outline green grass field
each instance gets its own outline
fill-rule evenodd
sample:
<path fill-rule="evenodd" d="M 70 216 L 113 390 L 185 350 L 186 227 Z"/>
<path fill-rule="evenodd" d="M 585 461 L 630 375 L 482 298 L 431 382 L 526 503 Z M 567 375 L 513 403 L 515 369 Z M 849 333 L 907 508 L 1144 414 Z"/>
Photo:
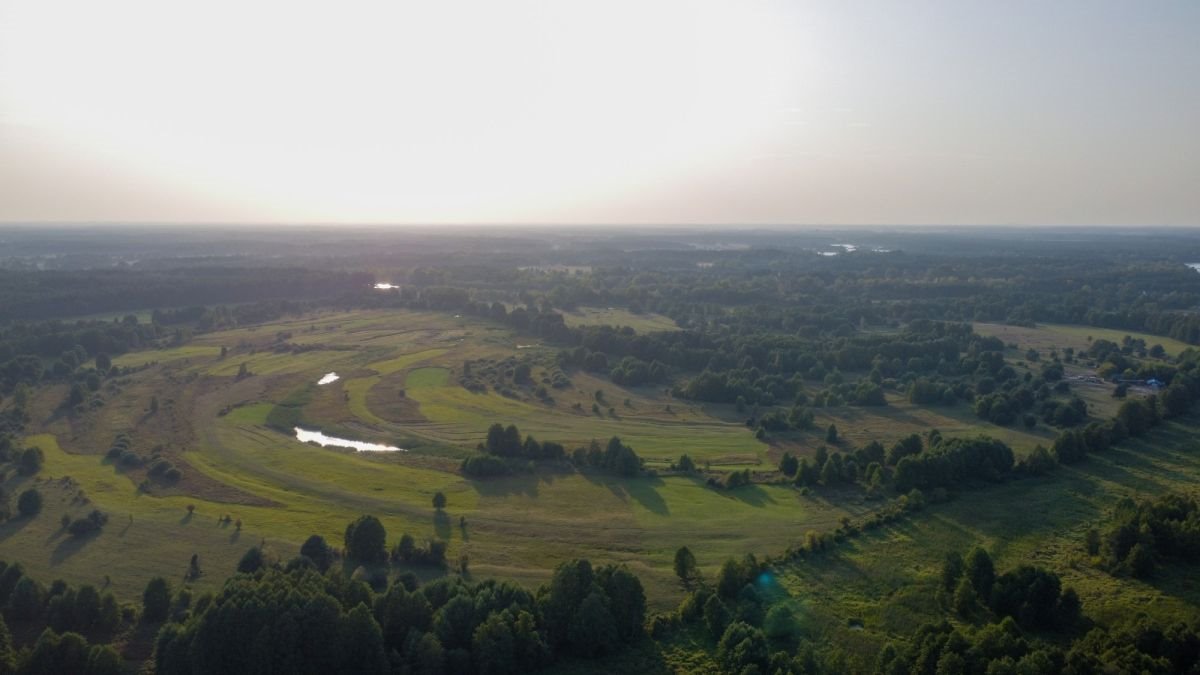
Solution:
<path fill-rule="evenodd" d="M 571 384 L 540 400 L 532 391 L 553 366 L 554 348 L 533 346 L 508 328 L 477 319 L 413 311 L 322 312 L 260 326 L 203 334 L 187 346 L 122 355 L 119 365 L 157 364 L 127 376 L 104 393 L 106 404 L 72 420 L 53 412 L 65 392 L 52 387 L 39 393 L 28 443 L 44 448 L 47 466 L 35 479 L 10 476 L 4 486 L 13 495 L 35 481 L 48 499 L 41 515 L 0 525 L 0 557 L 75 583 L 103 583 L 107 574 L 120 598 L 134 601 L 148 578 L 160 574 L 180 582 L 191 554 L 198 554 L 206 574 L 192 585 L 211 589 L 228 575 L 247 548 L 262 543 L 286 560 L 312 532 L 339 543 L 346 524 L 364 512 L 380 516 L 394 541 L 403 533 L 448 540 L 451 560 L 467 554 L 473 574 L 540 584 L 559 561 L 577 557 L 627 564 L 643 578 L 653 609 L 673 608 L 681 594 L 670 567 L 677 547 L 690 546 L 709 575 L 729 556 L 775 554 L 800 541 L 808 530 L 825 531 L 876 506 L 856 492 L 802 495 L 790 486 L 759 484 L 733 491 L 714 490 L 697 477 L 647 476 L 631 479 L 561 468 L 486 480 L 467 480 L 456 467 L 495 422 L 515 424 L 524 432 L 571 447 L 618 435 L 658 470 L 686 452 L 703 465 L 771 470 L 783 449 L 808 454 L 823 441 L 823 433 L 794 434 L 759 442 L 730 407 L 694 405 L 653 388 L 623 388 L 585 373 L 571 373 Z M 824 582 L 835 579 L 840 609 L 870 606 L 871 595 L 887 589 L 869 581 L 876 565 L 882 574 L 893 549 L 906 560 L 897 578 L 923 580 L 943 544 L 1003 538 L 1005 525 L 1058 492 L 1029 481 L 979 493 L 995 498 L 986 504 L 971 496 L 877 537 L 886 545 L 852 544 L 826 567 L 796 568 L 780 581 L 800 604 Z M 1053 438 L 1053 429 L 996 428 L 975 418 L 967 405 L 920 408 L 892 394 L 889 407 L 818 410 L 818 425 L 838 424 L 846 451 L 874 438 L 886 442 L 935 427 L 950 436 L 988 433 L 1009 442 L 1020 454 Z M 278 404 L 292 406 L 295 419 L 330 433 L 412 449 L 402 453 L 356 453 L 304 444 L 266 422 Z M 115 434 L 128 432 L 138 453 L 161 452 L 184 471 L 178 485 L 150 480 L 148 491 L 139 490 L 145 469 L 119 470 L 101 458 Z M 475 394 L 459 385 L 465 362 L 498 363 L 524 359 L 532 366 L 533 382 Z M 848 641 L 874 639 L 907 621 L 905 595 L 865 616 L 869 629 L 845 636 Z M 101 534 L 81 541 L 64 536 L 58 519 L 65 513 L 79 515 L 95 507 L 112 518 Z M 638 330 L 667 330 L 655 316 L 629 315 L 644 322 Z M 440 490 L 450 501 L 445 513 L 435 513 L 430 500 Z M 217 523 L 226 514 L 243 522 L 241 531 Z M 1034 527 L 1024 550 L 1029 551 L 1047 530 Z M 332 370 L 342 379 L 319 387 L 316 380 Z M 1098 470 L 1108 457 L 1064 474 Z M 1078 514 L 1084 506 L 1071 501 L 1062 513 Z M 302 345 L 308 351 L 280 351 L 279 344 Z M 158 413 L 148 411 L 152 397 L 162 402 Z M 243 362 L 252 376 L 235 377 Z M 1094 479 L 1077 478 L 1080 491 Z M 929 528 L 928 536 L 903 528 Z M 948 510 L 964 508 L 951 522 Z"/>
<path fill-rule="evenodd" d="M 1171 338 L 1142 333 L 1086 326 L 1055 324 L 1043 324 L 1033 328 L 987 323 L 975 323 L 974 328 L 977 333 L 998 337 L 1006 343 L 1016 343 L 1022 351 L 1032 348 L 1045 352 L 1052 348 L 1056 348 L 1060 351 L 1068 347 L 1074 348 L 1077 352 L 1086 350 L 1092 341 L 1102 339 L 1110 341 L 1119 345 L 1126 336 L 1136 339 L 1143 339 L 1148 347 L 1158 344 L 1162 346 L 1168 355 L 1174 356 L 1193 346 Z"/>
<path fill-rule="evenodd" d="M 657 467 L 685 453 L 720 464 L 757 465 L 768 460 L 768 449 L 744 425 L 712 417 L 698 407 L 664 398 L 658 390 L 627 390 L 585 374 L 574 374 L 571 388 L 554 390 L 552 402 L 539 401 L 528 386 L 513 385 L 517 396 L 470 392 L 458 385 L 457 374 L 466 359 L 528 358 L 538 379 L 554 353 L 549 348 L 517 349 L 524 341 L 505 328 L 477 320 L 414 312 L 327 313 L 257 327 L 205 334 L 183 347 L 124 355 L 116 362 L 131 366 L 158 364 L 129 376 L 105 406 L 71 422 L 48 413 L 27 442 L 43 447 L 48 461 L 40 477 L 71 478 L 68 483 L 42 483 L 49 507 L 35 519 L 7 524 L 0 537 L 0 556 L 72 581 L 97 583 L 107 573 L 120 597 L 133 600 L 151 575 L 181 579 L 191 554 L 198 553 L 207 574 L 193 584 L 203 589 L 223 580 L 246 549 L 263 541 L 282 558 L 290 557 L 308 534 L 319 533 L 338 543 L 345 525 L 363 512 L 380 516 L 394 541 L 403 532 L 448 540 L 452 559 L 468 554 L 474 574 L 541 583 L 559 561 L 584 556 L 599 562 L 625 562 L 644 577 L 654 607 L 667 608 L 679 600 L 670 562 L 676 548 L 685 544 L 701 550 L 701 564 L 711 572 L 727 557 L 751 550 L 764 554 L 787 547 L 808 529 L 832 527 L 841 517 L 865 510 L 864 504 L 836 505 L 819 498 L 801 498 L 791 487 L 755 486 L 730 493 L 713 490 L 692 477 L 620 479 L 606 475 L 553 469 L 491 480 L 468 480 L 456 473 L 457 459 L 425 448 L 458 448 L 459 457 L 475 445 L 493 422 L 516 423 L 524 432 L 572 446 L 619 435 Z M 419 448 L 411 453 L 359 454 L 306 445 L 267 425 L 267 417 L 279 402 L 295 406 L 297 417 L 328 432 Z M 101 458 L 110 438 L 129 432 L 139 453 L 157 446 L 185 472 L 178 486 L 152 481 L 149 492 L 138 491 L 145 470 L 119 470 Z M 81 542 L 63 538 L 58 521 L 64 511 L 86 512 L 84 504 L 71 504 L 79 489 L 112 519 L 101 534 Z M 319 348 L 294 354 L 273 349 L 280 340 Z M 450 499 L 446 514 L 436 514 L 429 503 L 438 490 Z M 226 514 L 244 523 L 241 532 L 217 523 Z M 332 370 L 343 379 L 317 387 L 316 380 Z M 9 478 L 8 490 L 19 491 L 28 479 Z M 604 407 L 592 412 L 597 390 L 603 391 Z M 154 396 L 163 404 L 153 415 L 146 404 Z M 45 410 L 61 392 L 46 392 Z M 243 363 L 253 375 L 235 377 Z"/>
<path fill-rule="evenodd" d="M 679 330 L 673 319 L 661 315 L 650 313 L 635 314 L 625 309 L 619 308 L 600 308 L 582 307 L 575 311 L 564 312 L 564 321 L 568 326 L 599 325 L 628 326 L 641 333 Z"/>

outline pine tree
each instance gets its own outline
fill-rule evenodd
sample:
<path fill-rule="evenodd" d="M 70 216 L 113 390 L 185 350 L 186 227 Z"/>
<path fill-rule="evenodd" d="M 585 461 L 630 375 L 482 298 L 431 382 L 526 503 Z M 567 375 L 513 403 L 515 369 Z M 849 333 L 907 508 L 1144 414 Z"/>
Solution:
<path fill-rule="evenodd" d="M 697 577 L 697 565 L 695 557 L 688 547 L 684 546 L 677 549 L 674 559 L 674 569 L 675 573 L 685 587 L 690 589 Z"/>
<path fill-rule="evenodd" d="M 16 657 L 13 647 L 11 634 L 5 621 L 0 615 L 0 675 L 10 675 L 16 672 L 15 669 Z"/>
<path fill-rule="evenodd" d="M 975 610 L 978 606 L 978 595 L 969 578 L 963 576 L 959 581 L 953 596 L 953 607 L 955 612 L 962 617 L 969 617 Z"/>

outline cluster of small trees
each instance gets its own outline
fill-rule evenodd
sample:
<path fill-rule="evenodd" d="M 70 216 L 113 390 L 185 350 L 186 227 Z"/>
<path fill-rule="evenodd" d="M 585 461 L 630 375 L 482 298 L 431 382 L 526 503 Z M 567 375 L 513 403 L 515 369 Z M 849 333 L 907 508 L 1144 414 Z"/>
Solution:
<path fill-rule="evenodd" d="M 787 675 L 830 671 L 808 644 L 798 644 L 797 621 L 788 602 L 771 602 L 762 594 L 763 575 L 767 568 L 752 555 L 725 560 L 711 586 L 698 574 L 692 552 L 685 547 L 676 551 L 675 572 L 690 591 L 673 613 L 656 615 L 652 627 L 654 636 L 661 639 L 681 626 L 691 626 L 705 633 L 716 642 L 715 656 L 723 671 L 730 673 L 760 672 Z"/>
<path fill-rule="evenodd" d="M 1081 398 L 1074 396 L 1067 401 L 1049 400 L 1044 401 L 1040 409 L 1042 420 L 1047 424 L 1062 428 L 1074 426 L 1086 420 L 1088 416 L 1088 406 Z M 1028 421 L 1026 417 L 1026 426 L 1032 426 Z"/>
<path fill-rule="evenodd" d="M 1029 387 L 1020 387 L 1008 392 L 994 392 L 976 398 L 974 402 L 974 412 L 980 418 L 1000 426 L 1007 426 L 1014 423 L 1020 413 L 1033 407 L 1037 399 L 1037 393 Z"/>
<path fill-rule="evenodd" d="M 1135 672 L 1192 673 L 1200 661 L 1200 629 L 1180 622 L 1169 625 L 1157 624 L 1143 615 L 1117 622 L 1114 627 L 1094 627 L 1083 636 L 1065 640 L 1062 636 L 1078 626 L 1079 600 L 1069 588 L 1060 593 L 1057 575 L 1034 567 L 1024 566 L 991 581 L 992 620 L 974 629 L 953 626 L 947 621 L 922 624 L 905 646 L 886 645 L 879 653 L 874 671 L 880 675 L 905 675 L 916 672 L 941 673 L 1131 673 Z M 966 560 L 951 553 L 943 568 L 943 585 L 955 585 L 954 604 L 968 613 L 983 612 L 974 584 L 986 587 L 991 574 L 990 559 L 973 551 Z M 1054 640 L 1040 640 L 1030 631 L 1051 630 L 1059 633 Z"/>
<path fill-rule="evenodd" d="M 805 457 L 798 461 L 790 457 L 784 457 L 780 467 L 783 473 L 790 477 L 794 476 L 795 485 L 799 487 L 809 487 L 817 485 L 831 486 L 852 483 L 860 479 L 859 463 L 852 457 L 862 455 L 857 452 L 850 458 L 838 451 L 831 452 L 822 444 L 817 450 L 812 461 Z M 865 468 L 863 475 L 868 484 L 882 480 L 877 462 L 870 462 Z"/>
<path fill-rule="evenodd" d="M 180 469 L 164 456 L 162 445 L 155 447 L 148 458 L 140 455 L 131 448 L 132 440 L 127 434 L 121 433 L 116 435 L 106 454 L 107 458 L 126 468 L 140 467 L 149 464 L 147 474 L 171 482 L 179 480 L 182 476 Z M 152 408 L 157 407 L 157 399 L 152 399 Z"/>
<path fill-rule="evenodd" d="M 58 631 L 112 631 L 120 620 L 118 605 L 111 593 L 100 594 L 94 587 L 86 585 L 78 588 L 71 587 L 61 581 L 56 581 L 49 589 L 27 574 L 20 563 L 9 564 L 0 560 L 0 607 L 10 619 L 23 621 L 46 620 L 51 627 Z"/>
<path fill-rule="evenodd" d="M 999 618 L 1010 617 L 1023 627 L 1033 630 L 1066 629 L 1073 627 L 1080 617 L 1081 605 L 1077 594 L 1070 588 L 1063 589 L 1058 576 L 1054 573 L 1038 567 L 1023 565 L 1012 571 L 997 576 L 992 558 L 983 548 L 976 547 L 964 558 L 956 552 L 948 553 L 944 560 L 941 572 L 942 593 L 952 594 L 952 607 L 958 614 L 969 617 L 986 608 Z"/>
<path fill-rule="evenodd" d="M 142 461 L 140 457 L 134 452 L 130 448 L 132 441 L 128 434 L 120 433 L 115 436 L 106 453 L 107 458 L 126 465 L 139 465 Z"/>
<path fill-rule="evenodd" d="M 808 487 L 820 484 L 829 486 L 862 480 L 870 487 L 879 488 L 885 478 L 881 463 L 884 457 L 884 450 L 877 441 L 873 441 L 847 455 L 837 451 L 831 452 L 825 445 L 818 446 L 813 458 L 797 458 L 786 452 L 782 457 L 779 468 L 786 477 L 793 478 L 797 487 Z"/>
<path fill-rule="evenodd" d="M 547 461 L 561 460 L 566 457 L 566 451 L 561 444 L 549 441 L 539 442 L 531 435 L 527 435 L 523 438 L 518 428 L 514 425 L 505 426 L 497 422 L 489 427 L 485 441 L 477 446 L 477 453 L 464 459 L 459 468 L 465 475 L 484 477 L 506 474 L 529 466 L 520 462 Z M 585 448 L 583 457 L 584 463 L 580 463 L 580 450 L 576 451 L 571 459 L 580 465 L 590 465 L 585 462 L 590 456 Z"/>
<path fill-rule="evenodd" d="M 684 473 L 691 473 L 697 471 L 697 466 L 694 460 L 688 454 L 684 453 L 680 457 L 678 461 L 671 464 L 669 468 L 673 471 L 678 471 Z"/>
<path fill-rule="evenodd" d="M 353 563 L 365 565 L 380 565 L 387 562 L 439 566 L 445 566 L 447 543 L 440 540 L 429 540 L 423 545 L 418 545 L 413 537 L 407 533 L 403 534 L 389 553 L 386 547 L 387 533 L 381 522 L 374 516 L 364 515 L 349 524 L 345 530 L 344 545 L 345 557 Z M 300 555 L 311 557 L 319 570 L 327 569 L 334 555 L 322 538 L 315 535 L 305 543 Z"/>
<path fill-rule="evenodd" d="M 889 643 L 878 653 L 875 670 L 878 675 L 908 675 L 915 672 L 928 673 L 1030 673 L 1047 674 L 1069 672 L 1087 673 L 1105 672 L 1103 668 L 1070 671 L 1066 670 L 1067 656 L 1058 646 L 1028 637 L 1012 619 L 1005 619 L 997 623 L 990 623 L 974 630 L 955 627 L 945 620 L 935 623 L 926 623 L 919 626 L 906 646 L 899 647 Z"/>
<path fill-rule="evenodd" d="M 631 447 L 621 442 L 619 437 L 613 436 L 602 449 L 599 442 L 593 439 L 587 448 L 580 447 L 573 451 L 571 459 L 576 466 L 600 469 L 613 472 L 623 476 L 630 477 L 637 475 L 640 471 L 642 466 L 642 460 Z"/>
<path fill-rule="evenodd" d="M 85 637 L 75 632 L 58 633 L 49 627 L 40 634 L 29 653 L 21 655 L 13 668 L 5 671 L 23 675 L 57 675 L 63 673 L 72 673 L 80 675 L 119 675 L 124 672 L 121 656 L 112 646 L 103 644 L 90 644 Z M 0 650 L 0 669 L 15 661 Z M 8 636 L 6 626 L 0 640 Z"/>
<path fill-rule="evenodd" d="M 479 451 L 498 457 L 537 460 L 553 460 L 562 459 L 565 455 L 565 449 L 561 444 L 553 442 L 539 442 L 531 435 L 525 436 L 523 441 L 519 430 L 514 424 L 505 427 L 501 424 L 495 423 L 489 427 L 485 442 L 477 446 Z"/>
<path fill-rule="evenodd" d="M 925 491 L 940 487 L 945 488 L 952 487 L 971 480 L 998 481 L 1010 476 L 1014 466 L 1014 456 L 1011 448 L 1001 441 L 983 435 L 975 438 L 942 440 L 917 454 L 905 456 L 896 463 L 893 479 L 895 491 L 905 493 L 915 488 Z"/>
<path fill-rule="evenodd" d="M 390 554 L 390 560 L 394 563 L 400 563 L 440 567 L 444 567 L 446 563 L 446 556 L 447 542 L 436 539 L 430 539 L 423 545 L 418 545 L 412 536 L 406 533 L 401 536 L 399 541 L 393 548 Z"/>
<path fill-rule="evenodd" d="M 16 454 L 17 472 L 24 476 L 32 476 L 40 471 L 44 463 L 44 453 L 39 447 L 31 446 Z M 11 459 L 12 453 L 11 451 L 7 454 Z"/>
<path fill-rule="evenodd" d="M 1102 535 L 1094 530 L 1089 532 L 1087 546 L 1090 555 L 1103 555 L 1104 564 L 1113 574 L 1126 574 L 1143 578 L 1152 576 L 1159 558 L 1193 561 L 1200 553 L 1200 505 L 1194 497 L 1177 493 L 1169 493 L 1152 500 L 1135 501 L 1129 498 L 1122 499 L 1113 510 L 1109 527 Z"/>
<path fill-rule="evenodd" d="M 85 537 L 101 530 L 108 521 L 108 515 L 98 509 L 94 509 L 86 515 L 72 519 L 69 515 L 63 514 L 61 522 L 63 528 L 73 536 L 80 538 Z"/>
<path fill-rule="evenodd" d="M 709 477 L 706 482 L 710 486 L 725 489 L 735 489 L 752 484 L 752 475 L 750 469 L 746 469 L 730 471 L 722 477 Z"/>
<path fill-rule="evenodd" d="M 666 366 L 656 360 L 649 363 L 632 356 L 625 356 L 610 371 L 610 377 L 615 384 L 627 386 L 639 386 L 648 384 L 666 382 L 669 378 L 669 372 Z"/>
<path fill-rule="evenodd" d="M 323 575 L 311 567 L 296 566 L 287 571 L 272 569 L 232 578 L 217 595 L 202 597 L 182 622 L 165 624 L 156 641 L 155 666 L 159 675 L 247 672 L 258 670 L 293 672 L 418 673 L 425 675 L 472 673 L 507 675 L 533 671 L 549 665 L 562 655 L 589 658 L 610 653 L 641 637 L 645 618 L 645 597 L 639 579 L 623 568 L 610 566 L 595 569 L 584 559 L 561 564 L 548 584 L 533 594 L 514 584 L 491 580 L 472 585 L 458 578 L 444 578 L 420 587 L 411 575 L 398 579 L 379 592 L 333 568 Z"/>
<path fill-rule="evenodd" d="M 505 474 L 517 469 L 516 461 L 552 461 L 564 458 L 566 453 L 563 445 L 553 442 L 539 442 L 531 435 L 526 435 L 523 440 L 519 429 L 514 425 L 504 426 L 497 422 L 489 427 L 485 441 L 477 446 L 478 454 L 466 457 L 460 465 L 460 470 L 466 475 L 485 477 Z"/>
<path fill-rule="evenodd" d="M 44 623 L 46 627 L 32 647 L 19 653 L 14 650 L 6 619 L 0 617 L 0 672 L 24 675 L 63 673 L 78 673 L 82 675 L 118 675 L 121 671 L 121 659 L 111 647 L 104 645 L 90 645 L 81 634 L 107 636 L 113 634 L 127 617 L 111 593 L 101 593 L 92 585 L 74 587 L 57 580 L 48 588 L 26 574 L 21 564 L 0 561 L 0 604 L 8 621 L 34 628 Z"/>
<path fill-rule="evenodd" d="M 872 494 L 879 495 L 889 480 L 895 492 L 905 494 L 915 489 L 926 491 L 955 487 L 971 481 L 981 480 L 991 482 L 1002 480 L 1012 475 L 1016 467 L 1012 450 L 1003 442 L 984 436 L 968 439 L 943 439 L 935 429 L 928 434 L 928 445 L 917 433 L 901 439 L 886 450 L 875 440 L 849 453 L 831 452 L 825 445 L 819 446 L 813 458 L 797 458 L 786 452 L 781 460 L 779 470 L 799 487 L 826 486 L 860 483 Z"/>
<path fill-rule="evenodd" d="M 921 377 L 912 380 L 907 392 L 907 398 L 911 403 L 923 405 L 952 404 L 958 400 L 953 388 L 944 384 Z"/>

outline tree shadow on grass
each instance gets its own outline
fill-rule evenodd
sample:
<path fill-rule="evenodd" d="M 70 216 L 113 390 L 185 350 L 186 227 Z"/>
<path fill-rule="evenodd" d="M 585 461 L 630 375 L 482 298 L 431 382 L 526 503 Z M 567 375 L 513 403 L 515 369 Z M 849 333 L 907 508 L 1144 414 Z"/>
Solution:
<path fill-rule="evenodd" d="M 656 514 L 666 516 L 670 515 L 669 507 L 656 488 L 663 485 L 663 481 L 655 476 L 654 478 L 637 479 L 629 482 L 626 486 L 628 493 L 644 508 Z"/>
<path fill-rule="evenodd" d="M 34 518 L 18 516 L 4 523 L 0 527 L 0 542 L 7 540 L 8 538 L 24 529 Z"/>
<path fill-rule="evenodd" d="M 1081 475 L 1109 482 L 1131 491 L 1152 493 L 1163 489 L 1162 483 L 1151 477 L 1162 469 L 1130 452 L 1118 450 L 1111 450 L 1101 455 L 1089 456 L 1084 463 L 1066 468 L 1079 471 Z"/>
<path fill-rule="evenodd" d="M 52 567 L 58 566 L 77 553 L 100 534 L 98 533 L 93 533 L 82 536 L 68 536 L 62 540 L 60 542 L 51 553 L 50 562 Z"/>
<path fill-rule="evenodd" d="M 762 508 L 768 505 L 774 505 L 778 503 L 767 491 L 760 486 L 756 485 L 745 486 L 732 491 L 733 497 L 752 506 Z"/>
<path fill-rule="evenodd" d="M 738 501 L 756 508 L 766 508 L 767 504 L 776 504 L 775 498 L 769 495 L 767 490 L 763 490 L 761 486 L 753 483 L 728 490 L 720 488 L 715 488 L 702 478 L 697 476 L 691 476 L 691 482 L 696 484 L 697 488 L 712 491 L 714 495 L 724 497 L 730 500 Z"/>
<path fill-rule="evenodd" d="M 444 541 L 449 541 L 451 534 L 451 520 L 448 514 L 442 510 L 436 510 L 433 515 L 433 524 L 435 533 L 438 538 Z"/>
<path fill-rule="evenodd" d="M 538 497 L 538 485 L 541 479 L 535 474 L 521 474 L 484 478 L 474 478 L 468 479 L 473 488 L 482 496 L 501 497 L 519 495 L 534 498 Z"/>
<path fill-rule="evenodd" d="M 657 477 L 640 477 L 624 478 L 592 470 L 580 470 L 580 475 L 593 484 L 606 487 L 615 496 L 625 501 L 632 499 L 636 501 L 644 508 L 658 515 L 669 515 L 669 509 L 665 501 L 659 494 L 656 487 L 663 485 L 663 481 Z"/>

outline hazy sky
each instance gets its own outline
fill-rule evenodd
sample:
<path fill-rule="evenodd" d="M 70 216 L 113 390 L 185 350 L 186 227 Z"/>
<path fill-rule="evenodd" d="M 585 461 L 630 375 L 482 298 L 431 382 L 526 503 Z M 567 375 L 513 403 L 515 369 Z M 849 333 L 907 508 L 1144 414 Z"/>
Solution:
<path fill-rule="evenodd" d="M 190 221 L 414 223 L 1097 224 L 1200 224 L 1200 0 L 973 1 L 569 0 L 280 1 L 254 0 L 0 0 L 0 221 Z"/>

